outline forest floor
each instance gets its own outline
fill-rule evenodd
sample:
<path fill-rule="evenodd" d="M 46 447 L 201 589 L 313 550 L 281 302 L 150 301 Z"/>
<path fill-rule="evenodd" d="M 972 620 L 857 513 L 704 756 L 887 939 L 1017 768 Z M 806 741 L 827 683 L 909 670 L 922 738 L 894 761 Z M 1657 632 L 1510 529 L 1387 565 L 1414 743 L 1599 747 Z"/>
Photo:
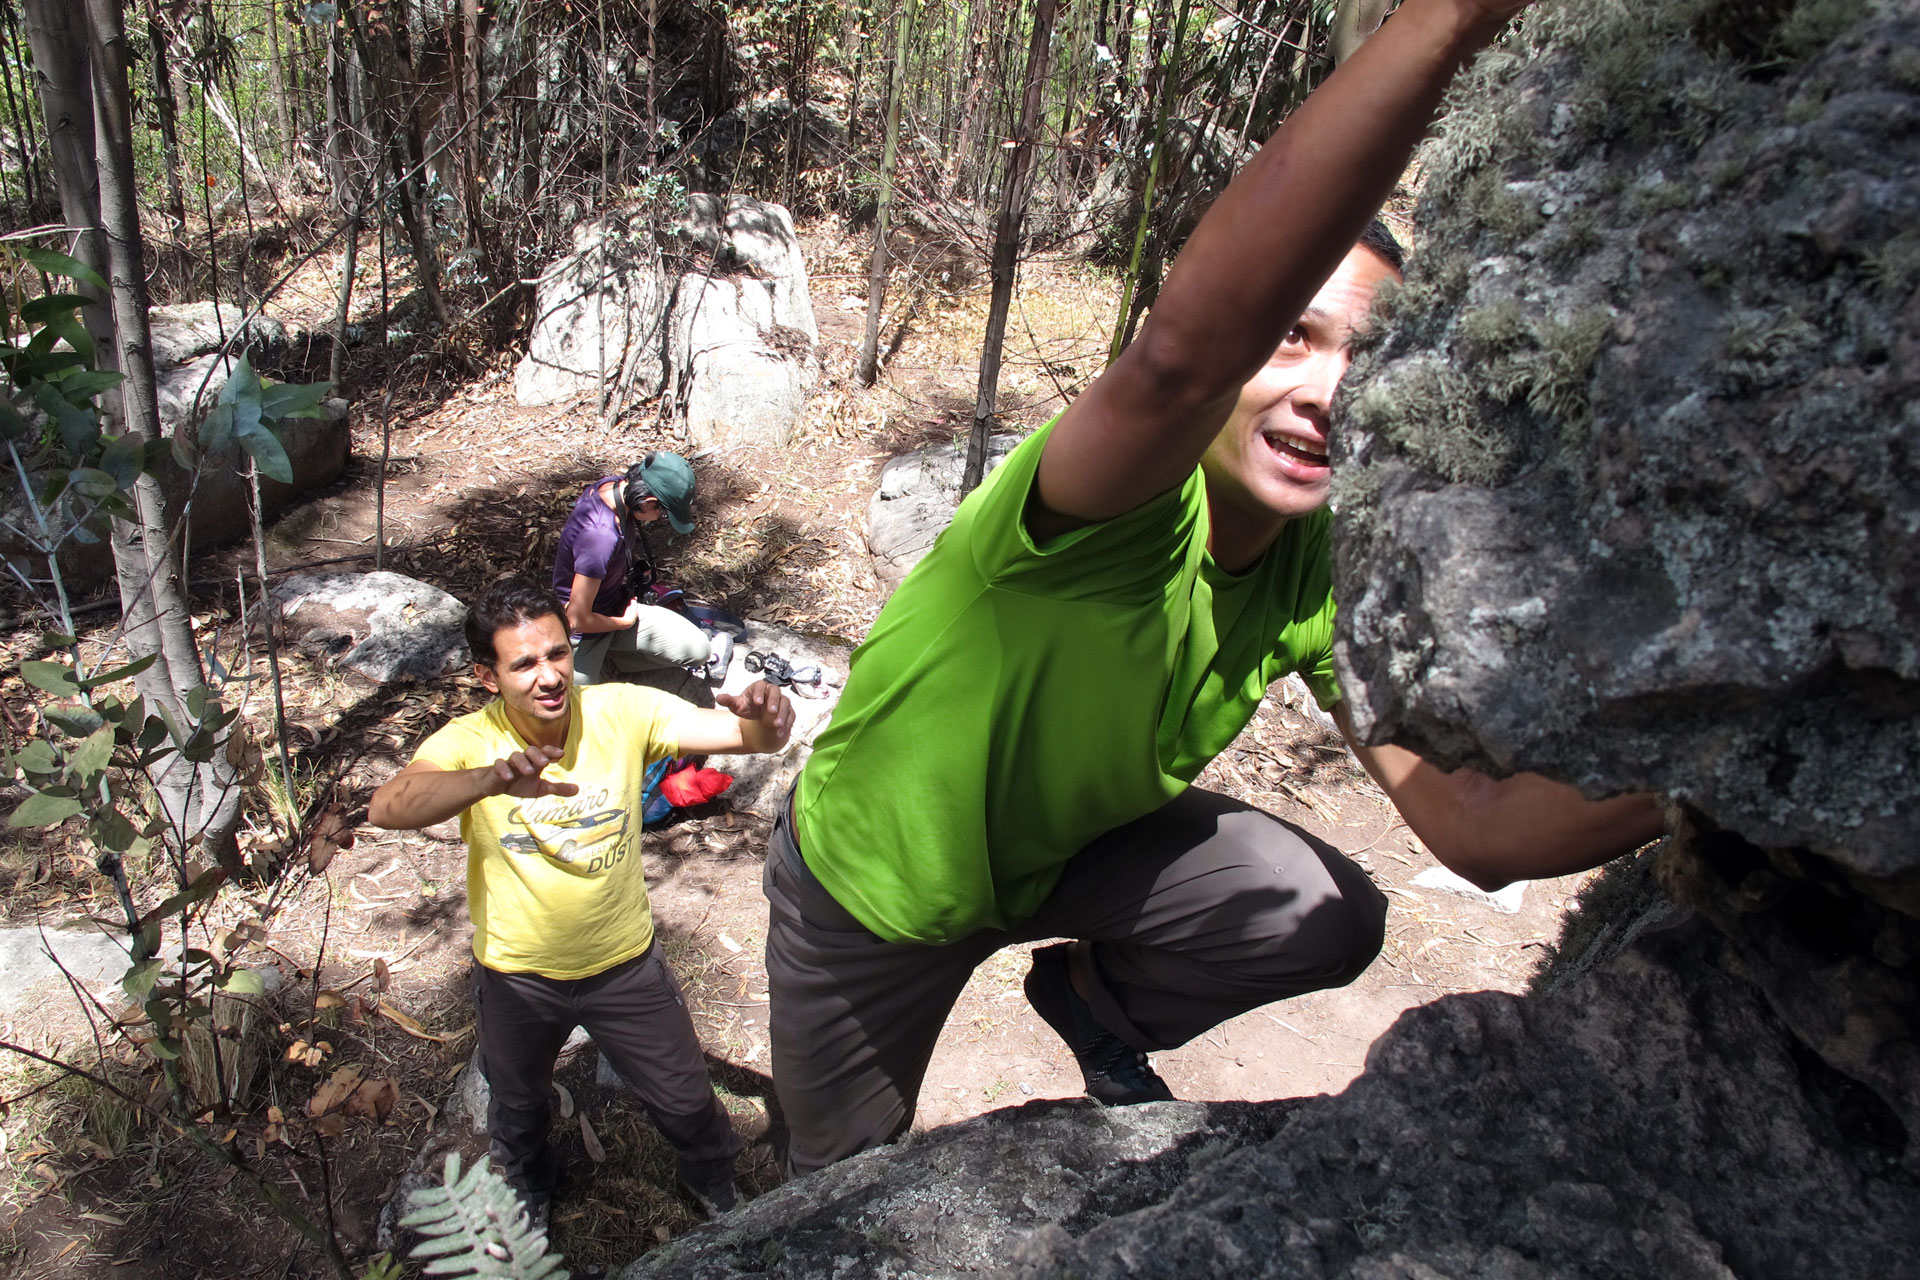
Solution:
<path fill-rule="evenodd" d="M 322 872 L 284 871 L 270 930 L 248 962 L 279 967 L 287 985 L 244 1034 L 236 1118 L 209 1127 L 317 1221 L 329 1218 L 357 1272 L 375 1251 L 379 1216 L 455 1094 L 472 1049 L 463 848 L 453 830 L 399 833 L 365 828 Z M 969 422 L 987 292 L 962 280 L 930 300 L 876 388 L 859 390 L 850 373 L 864 310 L 864 246 L 826 226 L 807 236 L 827 373 L 802 430 L 786 450 L 736 449 L 700 458 L 699 530 L 666 554 L 676 581 L 749 617 L 858 641 L 885 599 L 863 544 L 864 509 L 886 458 L 963 434 Z M 1339 1091 L 1363 1069 L 1369 1046 L 1404 1010 L 1456 990 L 1520 990 L 1550 949 L 1582 877 L 1530 884 L 1518 914 L 1411 883 L 1433 863 L 1334 735 L 1277 694 L 1200 782 L 1251 801 L 1352 853 L 1393 901 L 1384 954 L 1355 984 L 1252 1012 L 1155 1061 L 1179 1098 L 1270 1099 Z M 85 1082 L 65 1081 L 0 1114 L 0 1277 L 319 1277 L 333 1272 L 237 1177 Z M 585 483 L 671 441 L 648 426 L 603 428 L 590 405 L 520 409 L 507 358 L 464 382 L 396 385 L 384 511 L 385 565 L 466 597 L 508 571 L 546 576 L 558 528 Z M 751 1146 L 740 1167 L 749 1194 L 778 1183 L 778 1108 L 767 1074 L 763 821 L 719 802 L 644 836 L 660 942 L 684 984 L 723 1096 Z M 568 1069 L 559 1140 L 569 1171 L 553 1220 L 554 1246 L 574 1265 L 617 1266 L 700 1222 L 693 1204 L 674 1188 L 668 1152 L 626 1095 L 594 1084 L 591 1053 Z M 300 803 L 362 818 L 369 793 L 404 764 L 425 734 L 483 700 L 471 676 L 378 688 L 289 651 L 280 656 Z M 1015 949 L 981 966 L 950 1017 L 920 1098 L 921 1126 L 1080 1091 L 1070 1054 L 1022 997 L 1026 953 Z M 1102 277 L 1063 262 L 1030 264 L 1009 329 L 1001 408 L 1010 425 L 1036 427 L 1100 366 L 1114 298 Z M 270 564 L 371 568 L 383 372 L 375 351 L 354 357 L 353 455 L 343 482 L 291 509 L 268 533 Z M 0 836 L 0 924 L 48 924 L 112 915 L 105 885 L 72 834 L 42 840 Z M 400 1100 L 382 1123 L 356 1122 L 321 1150 L 267 1144 L 268 1107 L 294 1113 L 340 1065 L 395 1080 Z M 202 644 L 233 669 L 265 674 L 264 644 L 244 630 L 232 582 L 252 550 L 228 547 L 196 560 L 194 610 Z M 96 1057 L 78 1008 L 55 1001 L 1 1029 L 6 1038 L 90 1064 Z M 0 634 L 0 703 L 24 708 L 17 662 L 37 655 L 38 624 Z M 53 1082 L 44 1067 L 0 1059 L 0 1099 Z M 272 740 L 272 701 L 254 680 L 244 714 L 263 741 Z M 288 1060 L 296 1041 L 330 1045 L 318 1062 Z M 450 1142 L 476 1159 L 485 1143 L 467 1131 Z"/>

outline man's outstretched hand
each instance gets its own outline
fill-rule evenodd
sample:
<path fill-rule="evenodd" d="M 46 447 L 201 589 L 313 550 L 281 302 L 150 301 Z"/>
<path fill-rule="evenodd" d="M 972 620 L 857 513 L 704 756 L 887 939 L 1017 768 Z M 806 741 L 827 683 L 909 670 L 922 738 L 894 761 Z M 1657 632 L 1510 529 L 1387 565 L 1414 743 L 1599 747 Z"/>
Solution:
<path fill-rule="evenodd" d="M 781 689 L 763 680 L 750 685 L 739 695 L 718 694 L 714 701 L 738 718 L 745 751 L 763 753 L 777 751 L 788 742 L 794 720 L 793 704 Z"/>
<path fill-rule="evenodd" d="M 535 745 L 496 760 L 491 767 L 494 777 L 493 795 L 508 795 L 529 799 L 552 795 L 570 796 L 579 793 L 578 784 L 550 780 L 542 777 L 542 771 L 565 755 L 562 747 Z"/>

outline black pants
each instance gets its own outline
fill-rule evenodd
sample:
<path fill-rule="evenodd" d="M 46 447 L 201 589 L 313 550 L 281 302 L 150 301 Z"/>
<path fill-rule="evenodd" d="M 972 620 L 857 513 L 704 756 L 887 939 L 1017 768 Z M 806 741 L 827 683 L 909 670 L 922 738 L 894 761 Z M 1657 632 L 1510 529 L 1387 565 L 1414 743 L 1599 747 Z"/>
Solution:
<path fill-rule="evenodd" d="M 783 815 L 770 841 L 764 882 L 771 907 L 767 952 L 774 1082 L 791 1132 L 790 1163 L 801 1174 L 898 1136 L 910 1125 L 925 1071 L 946 1018 L 975 967 L 1002 946 L 1054 937 L 1092 940 L 1089 1004 L 1100 1023 L 1142 1051 L 1174 1048 L 1233 1016 L 1276 1000 L 1353 981 L 1382 946 L 1386 903 L 1365 872 L 1324 842 L 1249 805 L 1195 788 L 1153 813 L 1107 833 L 1074 857 L 1039 912 L 1010 931 L 983 931 L 945 946 L 894 945 L 869 932 L 834 899 L 806 867 Z"/>
<path fill-rule="evenodd" d="M 654 1124 L 675 1148 L 680 1178 L 702 1192 L 731 1178 L 732 1162 L 742 1146 L 712 1088 L 703 1054 L 678 986 L 653 947 L 641 956 L 582 980 L 557 980 L 526 973 L 502 973 L 474 963 L 472 970 L 481 1066 L 491 1090 L 488 1120 L 493 1155 L 503 1165 L 507 1181 L 537 1201 L 552 1197 L 557 1167 L 549 1139 L 553 1072 L 557 1055 L 574 1026 L 583 1026 L 620 1076 L 634 1088 Z"/>

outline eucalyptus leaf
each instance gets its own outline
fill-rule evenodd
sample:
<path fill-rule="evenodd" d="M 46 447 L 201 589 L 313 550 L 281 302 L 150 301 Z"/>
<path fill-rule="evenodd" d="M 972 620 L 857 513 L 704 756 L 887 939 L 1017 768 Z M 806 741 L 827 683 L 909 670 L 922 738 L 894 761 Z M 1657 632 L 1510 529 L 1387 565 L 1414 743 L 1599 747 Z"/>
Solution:
<path fill-rule="evenodd" d="M 261 475 L 284 484 L 293 484 L 293 476 L 290 460 L 282 444 L 269 429 L 255 421 L 255 425 L 243 431 L 236 425 L 236 436 L 253 459 Z"/>
<path fill-rule="evenodd" d="M 157 958 L 148 958 L 140 961 L 128 969 L 122 980 L 122 987 L 130 999 L 137 1001 L 145 1001 L 163 972 L 163 962 Z"/>
<path fill-rule="evenodd" d="M 111 670 L 98 673 L 79 683 L 82 689 L 91 690 L 116 681 L 139 675 L 153 666 L 159 656 L 157 652 L 137 659 L 132 662 Z"/>
<path fill-rule="evenodd" d="M 249 435 L 260 428 L 262 405 L 262 383 L 247 357 L 243 355 L 234 366 L 218 397 L 218 404 L 232 406 L 233 434 L 244 443 Z"/>
<path fill-rule="evenodd" d="M 73 470 L 70 475 L 70 485 L 85 497 L 97 499 L 112 495 L 120 487 L 112 474 L 93 467 L 80 467 Z"/>
<path fill-rule="evenodd" d="M 77 798 L 38 792 L 28 797 L 8 818 L 8 826 L 15 828 L 45 827 L 59 824 L 83 811 L 84 806 Z"/>
<path fill-rule="evenodd" d="M 111 475 L 119 489 L 130 488 L 144 471 L 146 449 L 144 440 L 132 435 L 106 437 L 99 466 L 102 471 Z"/>
<path fill-rule="evenodd" d="M 96 349 L 91 335 L 75 316 L 69 313 L 63 313 L 50 318 L 42 333 L 51 333 L 66 341 L 83 363 L 91 366 L 96 360 Z"/>
<path fill-rule="evenodd" d="M 231 404 L 222 403 L 214 406 L 199 426 L 198 438 L 201 449 L 208 453 L 218 453 L 231 443 L 235 422 L 234 408 Z"/>
<path fill-rule="evenodd" d="M 69 775 L 87 786 L 109 765 L 115 744 L 113 728 L 103 724 L 99 729 L 87 737 L 74 752 L 68 763 Z"/>
<path fill-rule="evenodd" d="M 26 661 L 21 664 L 20 673 L 27 682 L 44 691 L 58 695 L 70 696 L 78 692 L 80 686 L 71 668 L 59 663 L 44 661 Z"/>
<path fill-rule="evenodd" d="M 43 272 L 81 281 L 105 292 L 111 287 L 93 268 L 71 256 L 43 248 L 30 248 L 22 255 L 29 263 Z"/>
<path fill-rule="evenodd" d="M 59 293 L 40 296 L 25 303 L 19 310 L 19 319 L 25 324 L 42 324 L 63 313 L 71 315 L 79 308 L 89 304 L 90 300 L 81 295 L 69 293 Z"/>
<path fill-rule="evenodd" d="M 326 412 L 321 403 L 330 389 L 330 383 L 320 382 L 311 384 L 271 383 L 266 385 L 262 394 L 262 418 L 268 421 L 277 421 L 284 418 L 326 416 Z"/>
<path fill-rule="evenodd" d="M 82 368 L 68 373 L 60 379 L 60 387 L 63 394 L 72 401 L 91 400 L 104 392 L 118 387 L 124 380 L 124 376 L 117 371 Z"/>
<path fill-rule="evenodd" d="M 259 974 L 247 968 L 236 968 L 231 970 L 220 979 L 216 979 L 216 985 L 231 995 L 265 996 L 266 992 L 265 986 Z"/>
<path fill-rule="evenodd" d="M 13 753 L 11 757 L 17 767 L 31 776 L 51 777 L 61 770 L 59 759 L 50 743 L 43 739 L 35 738 Z"/>
<path fill-rule="evenodd" d="M 97 846 L 123 854 L 131 852 L 143 840 L 138 830 L 118 809 L 109 808 L 95 815 L 88 825 L 88 836 Z"/>
<path fill-rule="evenodd" d="M 85 738 L 102 727 L 103 719 L 99 711 L 80 703 L 51 705 L 42 709 L 44 718 L 68 735 L 77 738 Z"/>

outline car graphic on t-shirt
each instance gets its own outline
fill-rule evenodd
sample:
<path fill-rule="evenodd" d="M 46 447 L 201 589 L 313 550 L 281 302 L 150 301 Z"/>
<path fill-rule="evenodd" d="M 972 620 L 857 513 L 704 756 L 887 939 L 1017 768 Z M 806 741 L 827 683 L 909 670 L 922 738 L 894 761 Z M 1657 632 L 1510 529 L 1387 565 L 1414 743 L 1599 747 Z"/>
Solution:
<path fill-rule="evenodd" d="M 628 810 L 607 804 L 609 796 L 604 788 L 570 797 L 549 796 L 515 807 L 508 816 L 508 822 L 525 829 L 501 837 L 502 848 L 516 853 L 542 854 L 567 864 L 586 858 L 597 847 L 610 844 L 617 847 L 627 831 Z"/>

